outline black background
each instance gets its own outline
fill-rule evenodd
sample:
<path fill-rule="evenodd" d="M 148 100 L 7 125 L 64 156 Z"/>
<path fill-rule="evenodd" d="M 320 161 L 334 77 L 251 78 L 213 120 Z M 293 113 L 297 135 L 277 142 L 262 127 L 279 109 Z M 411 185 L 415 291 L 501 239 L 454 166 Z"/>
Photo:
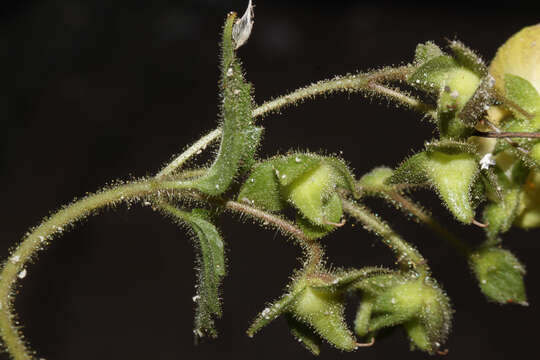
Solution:
<path fill-rule="evenodd" d="M 154 174 L 167 159 L 216 125 L 219 33 L 227 11 L 243 12 L 247 1 L 135 1 L 45 0 L 3 2 L 0 6 L 0 186 L 2 190 L 0 254 L 4 259 L 29 227 L 37 224 L 43 216 L 89 191 L 95 191 L 111 181 Z M 50 359 L 149 359 L 234 357 L 240 359 L 313 358 L 288 335 L 285 321 L 279 319 L 251 340 L 244 333 L 250 321 L 268 302 L 280 296 L 292 269 L 298 267 L 299 250 L 276 233 L 229 216 L 222 219 L 221 227 L 228 245 L 229 274 L 224 283 L 224 318 L 218 322 L 219 338 L 194 347 L 192 339 L 194 276 L 192 247 L 183 230 L 144 207 L 121 207 L 92 218 L 53 243 L 29 269 L 15 304 L 27 337 L 40 356 Z M 416 43 L 431 39 L 443 45 L 446 39 L 458 38 L 490 60 L 498 46 L 521 27 L 538 23 L 538 12 L 512 1 L 512 8 L 476 7 L 466 3 L 448 2 L 437 4 L 343 1 L 261 1 L 256 2 L 256 22 L 250 42 L 239 51 L 249 80 L 255 85 L 257 103 L 313 81 L 340 74 L 411 61 Z M 488 358 L 492 359 L 527 358 L 536 356 L 536 326 L 540 311 L 540 293 L 535 285 L 540 279 L 537 232 L 510 231 L 504 245 L 515 252 L 528 267 L 529 307 L 500 306 L 484 301 L 464 261 L 432 233 L 375 200 L 371 204 L 428 257 L 435 276 L 448 291 L 456 311 L 453 331 L 447 343 L 449 359 Z M 266 118 L 263 122 L 267 129 L 260 155 L 264 157 L 293 148 L 343 154 L 359 176 L 377 165 L 395 166 L 434 135 L 432 126 L 414 113 L 358 96 L 332 96 Z M 328 257 L 335 266 L 392 265 L 392 256 L 375 237 L 349 224 L 326 240 Z M 324 346 L 322 359 L 426 358 L 425 353 L 411 352 L 401 331 L 396 331 L 372 347 L 348 355 Z M 472 245 L 482 241 L 483 233 L 479 228 L 456 225 L 432 193 L 418 192 L 418 197 L 429 204 L 439 218 Z M 352 317 L 355 305 L 353 300 L 349 310 Z"/>

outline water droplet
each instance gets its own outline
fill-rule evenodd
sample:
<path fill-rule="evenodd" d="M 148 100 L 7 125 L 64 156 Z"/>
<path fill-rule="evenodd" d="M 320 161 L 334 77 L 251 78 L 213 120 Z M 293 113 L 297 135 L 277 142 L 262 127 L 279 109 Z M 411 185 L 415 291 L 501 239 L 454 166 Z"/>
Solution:
<path fill-rule="evenodd" d="M 16 263 L 20 261 L 20 256 L 18 255 L 14 255 L 10 260 L 11 262 L 15 264 Z"/>
<path fill-rule="evenodd" d="M 195 302 L 197 302 L 200 298 L 200 296 L 198 295 L 196 295 L 192 297 L 192 301 Z"/>
<path fill-rule="evenodd" d="M 226 77 L 227 76 L 229 77 L 233 75 L 233 70 L 231 66 L 230 69 L 229 67 L 226 73 Z"/>
<path fill-rule="evenodd" d="M 295 159 L 296 162 L 299 163 L 301 162 L 301 159 L 297 156 Z"/>
<path fill-rule="evenodd" d="M 27 274 L 27 270 L 25 269 L 23 269 L 18 275 L 19 278 L 21 279 L 25 278 Z"/>

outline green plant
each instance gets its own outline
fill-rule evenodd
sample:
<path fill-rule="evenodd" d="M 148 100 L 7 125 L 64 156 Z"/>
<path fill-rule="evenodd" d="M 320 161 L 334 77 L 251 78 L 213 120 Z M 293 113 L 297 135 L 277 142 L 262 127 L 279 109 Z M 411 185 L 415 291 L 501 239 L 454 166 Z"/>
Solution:
<path fill-rule="evenodd" d="M 294 335 L 316 354 L 321 337 L 342 350 L 351 350 L 360 345 L 344 324 L 342 313 L 346 296 L 351 293 L 362 297 L 355 324 L 355 333 L 370 345 L 378 329 L 402 324 L 414 347 L 435 353 L 449 331 L 452 312 L 447 297 L 431 277 L 427 263 L 417 251 L 363 205 L 359 204 L 364 196 L 379 196 L 412 213 L 454 244 L 468 257 L 486 295 L 496 302 L 525 302 L 522 278 L 523 268 L 512 255 L 498 247 L 499 235 L 512 225 L 536 227 L 537 197 L 533 186 L 536 182 L 535 164 L 536 142 L 522 137 L 536 135 L 537 92 L 527 83 L 535 81 L 521 72 L 502 81 L 506 85 L 497 91 L 490 89 L 491 80 L 476 56 L 460 43 L 450 43 L 451 57 L 430 43 L 418 47 L 415 62 L 410 65 L 324 81 L 254 109 L 249 85 L 245 82 L 233 48 L 232 32 L 234 19 L 231 15 L 224 30 L 222 76 L 223 107 L 221 128 L 204 137 L 154 177 L 109 188 L 74 203 L 47 219 L 30 233 L 4 266 L 0 288 L 2 296 L 2 334 L 9 350 L 17 358 L 26 358 L 24 347 L 11 323 L 10 287 L 17 278 L 24 278 L 26 261 L 67 226 L 102 207 L 122 202 L 142 201 L 187 226 L 193 232 L 200 251 L 199 264 L 200 271 L 195 328 L 196 336 L 215 335 L 213 320 L 220 315 L 219 285 L 224 273 L 223 242 L 211 219 L 226 209 L 253 217 L 275 227 L 296 240 L 305 249 L 306 259 L 283 297 L 260 314 L 248 331 L 251 335 L 280 314 L 284 314 Z M 356 181 L 342 159 L 306 153 L 293 153 L 258 162 L 254 156 L 262 130 L 253 124 L 254 118 L 309 97 L 334 91 L 345 91 L 379 95 L 413 108 L 431 117 L 439 130 L 440 138 L 427 144 L 426 150 L 408 159 L 398 169 L 378 168 Z M 379 234 L 395 252 L 398 260 L 398 269 L 374 268 L 331 270 L 323 262 L 323 250 L 318 240 L 341 225 L 343 214 L 356 219 L 366 228 Z M 433 187 L 457 220 L 467 224 L 480 223 L 474 219 L 475 208 L 484 197 L 488 204 L 485 211 L 487 242 L 481 248 L 472 250 L 446 231 L 403 193 L 418 186 Z M 221 136 L 222 142 L 217 158 L 209 169 L 181 169 L 186 160 Z M 508 113 L 503 121 L 490 114 L 490 123 L 484 117 L 485 107 L 499 103 Z M 436 106 L 407 93 L 407 89 L 423 91 L 438 100 Z M 501 140 L 487 144 L 478 138 L 499 136 Z M 294 221 L 284 218 L 292 209 L 295 215 Z M 482 128 L 482 121 L 493 129 Z M 520 139 L 509 144 L 508 138 Z M 499 162 L 494 164 L 489 154 Z M 192 209 L 194 204 L 203 209 Z"/>

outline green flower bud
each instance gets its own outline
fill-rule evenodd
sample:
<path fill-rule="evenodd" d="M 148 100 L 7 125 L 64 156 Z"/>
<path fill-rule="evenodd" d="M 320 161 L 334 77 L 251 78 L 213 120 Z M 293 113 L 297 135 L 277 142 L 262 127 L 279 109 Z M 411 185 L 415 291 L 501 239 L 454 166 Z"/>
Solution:
<path fill-rule="evenodd" d="M 476 202 L 472 194 L 480 172 L 478 161 L 473 149 L 468 144 L 457 142 L 444 141 L 439 143 L 427 144 L 427 150 L 413 156 L 405 161 L 395 170 L 393 175 L 386 182 L 390 184 L 432 185 L 438 193 L 441 199 L 457 220 L 467 224 L 471 223 L 474 218 L 474 208 Z"/>
<path fill-rule="evenodd" d="M 446 154 L 442 152 L 433 152 L 428 155 L 428 160 L 426 164 L 426 170 L 430 179 L 436 187 L 441 198 L 457 219 L 465 223 L 471 223 L 474 218 L 474 210 L 471 201 L 470 195 L 473 184 L 477 177 L 479 170 L 477 161 L 473 155 L 464 153 L 458 154 Z"/>
<path fill-rule="evenodd" d="M 340 271 L 335 273 L 321 272 L 314 275 L 301 275 L 288 287 L 290 291 L 277 301 L 263 310 L 250 327 L 247 332 L 250 337 L 279 316 L 283 315 L 287 318 L 291 333 L 311 352 L 318 355 L 320 340 L 323 339 L 340 350 L 351 351 L 358 347 L 355 337 L 346 325 L 344 317 L 345 296 L 355 282 L 367 277 L 388 273 L 387 270 L 374 267 L 348 271 Z"/>
<path fill-rule="evenodd" d="M 540 126 L 540 76 L 537 71 L 540 65 L 540 51 L 539 47 L 534 45 L 540 40 L 540 24 L 537 25 L 524 28 L 509 39 L 499 48 L 495 57 L 489 67 L 489 71 L 493 76 L 495 80 L 495 88 L 502 94 L 531 114 L 537 115 L 531 120 L 525 119 L 521 113 L 513 111 L 513 115 L 517 118 L 528 121 L 522 121 L 516 129 L 506 131 L 536 131 Z"/>
<path fill-rule="evenodd" d="M 325 163 L 321 163 L 317 167 L 310 171 L 305 172 L 303 175 L 298 177 L 295 181 L 284 187 L 283 192 L 286 199 L 292 204 L 309 220 L 315 224 L 320 225 L 325 225 L 325 217 L 324 206 L 331 194 L 334 190 L 336 185 L 336 175 L 333 168 Z M 278 176 L 288 176 L 287 169 L 280 171 Z"/>
<path fill-rule="evenodd" d="M 470 121 L 465 121 L 460 117 L 460 113 L 475 94 L 481 82 L 479 72 L 476 67 L 471 69 L 465 66 L 471 63 L 471 52 L 467 52 L 464 47 L 455 44 L 453 50 L 457 54 L 456 59 L 444 54 L 435 57 L 437 50 L 431 46 L 424 46 L 417 49 L 417 57 L 422 64 L 407 80 L 414 87 L 438 95 L 437 120 L 439 131 L 443 138 L 463 139 L 471 135 L 473 131 Z"/>
<path fill-rule="evenodd" d="M 431 353 L 437 351 L 448 335 L 451 326 L 452 310 L 447 297 L 440 287 L 432 280 L 426 278 L 422 279 L 412 274 L 405 275 L 397 274 L 386 274 L 379 276 L 375 276 L 357 283 L 356 287 L 364 293 L 363 298 L 356 317 L 355 328 L 356 334 L 363 337 L 372 335 L 383 328 L 402 324 L 411 342 L 411 347 Z"/>
<path fill-rule="evenodd" d="M 527 301 L 523 277 L 525 274 L 525 268 L 517 259 L 513 254 L 506 250 L 494 247 L 488 247 L 475 252 L 470 256 L 470 265 L 479 283 L 480 289 L 489 300 L 500 303 L 517 303 L 521 305 L 527 305 Z"/>
<path fill-rule="evenodd" d="M 239 200 L 270 211 L 283 211 L 287 202 L 295 207 L 300 213 L 298 220 L 299 224 L 312 234 L 312 238 L 320 237 L 335 227 L 334 223 L 339 223 L 342 215 L 341 203 L 336 193 L 336 188 L 343 188 L 355 194 L 355 181 L 344 162 L 336 158 L 324 157 L 312 154 L 295 153 L 290 155 L 271 159 L 256 166 L 248 179 L 241 188 L 238 196 Z"/>

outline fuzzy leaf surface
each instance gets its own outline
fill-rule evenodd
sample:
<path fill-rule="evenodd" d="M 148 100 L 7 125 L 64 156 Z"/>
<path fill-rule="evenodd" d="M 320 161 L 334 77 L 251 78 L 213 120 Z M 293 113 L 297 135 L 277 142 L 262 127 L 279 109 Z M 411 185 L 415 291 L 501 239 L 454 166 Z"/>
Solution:
<path fill-rule="evenodd" d="M 196 304 L 196 309 L 194 325 L 194 334 L 198 337 L 202 337 L 207 334 L 213 337 L 217 336 L 214 323 L 214 317 L 221 317 L 220 293 L 219 289 L 222 279 L 225 274 L 225 265 L 224 244 L 220 234 L 216 227 L 208 220 L 209 217 L 207 211 L 200 209 L 195 209 L 191 212 L 186 212 L 170 206 L 167 207 L 169 212 L 188 224 L 196 235 L 193 240 L 197 251 L 198 275 L 197 293 L 195 297 L 193 298 Z"/>
<path fill-rule="evenodd" d="M 221 78 L 220 86 L 222 101 L 221 109 L 222 125 L 222 138 L 217 157 L 206 175 L 195 183 L 195 188 L 209 195 L 219 195 L 225 192 L 229 187 L 242 166 L 249 167 L 260 140 L 261 136 L 261 129 L 254 126 L 252 114 L 253 105 L 251 84 L 245 81 L 240 62 L 237 58 L 235 52 L 235 46 L 232 36 L 232 30 L 235 20 L 235 14 L 230 14 L 227 19 L 224 27 L 222 41 Z"/>

